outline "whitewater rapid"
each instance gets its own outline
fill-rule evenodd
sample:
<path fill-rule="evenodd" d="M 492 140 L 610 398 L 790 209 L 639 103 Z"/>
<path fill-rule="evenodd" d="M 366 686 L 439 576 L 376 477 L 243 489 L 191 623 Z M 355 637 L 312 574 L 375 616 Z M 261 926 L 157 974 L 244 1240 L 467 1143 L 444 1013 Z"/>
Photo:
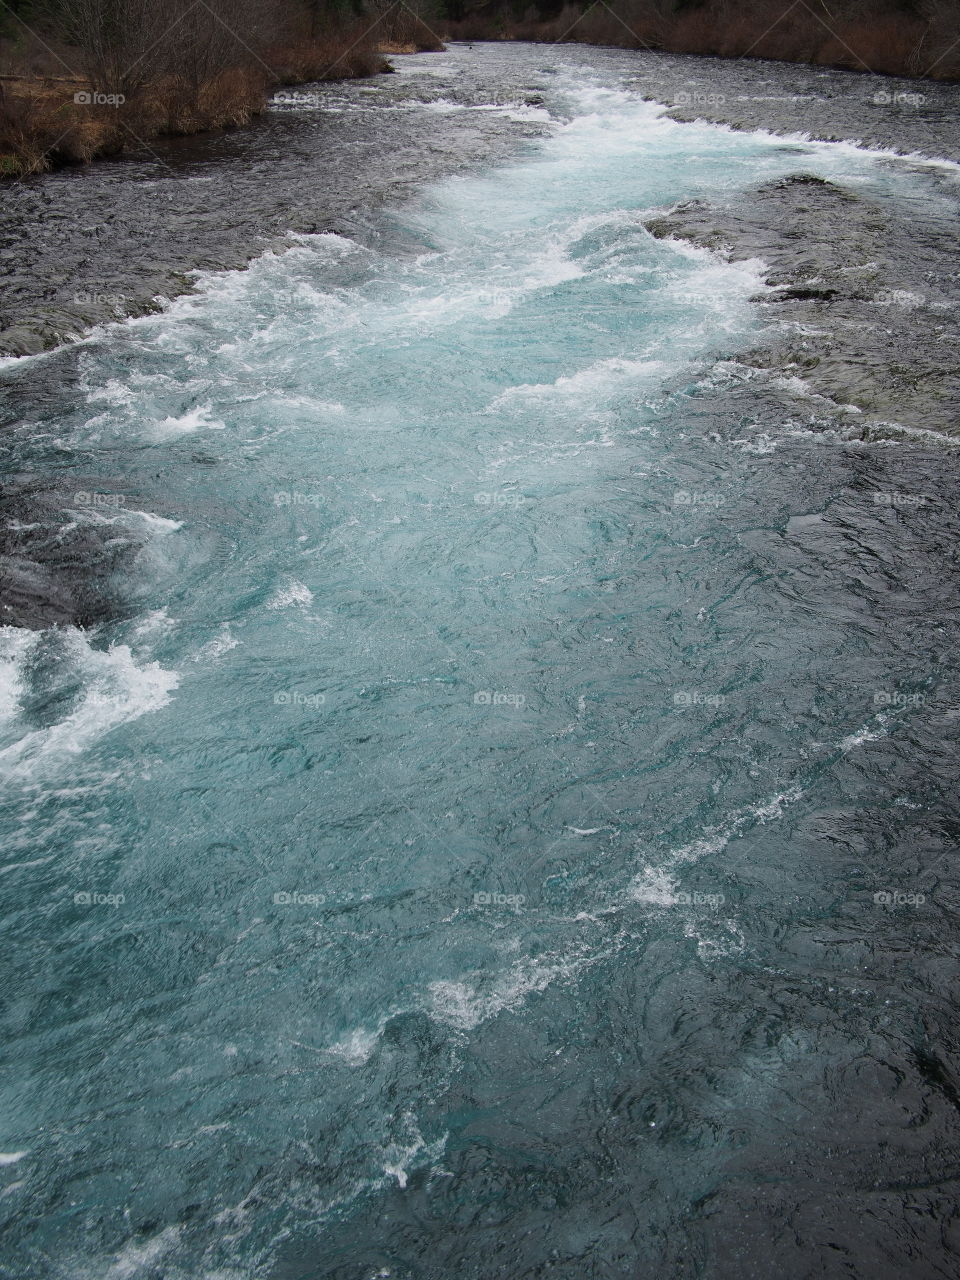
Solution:
<path fill-rule="evenodd" d="M 159 313 L 101 328 L 74 348 L 76 378 L 44 390 L 47 355 L 6 367 L 38 379 L 17 439 L 26 470 L 58 472 L 69 531 L 96 537 L 111 616 L 86 627 L 0 628 L 0 760 L 11 949 L 6 1128 L 10 1263 L 45 1276 L 480 1276 L 602 1273 L 735 1274 L 718 1245 L 763 1198 L 784 1148 L 806 1169 L 845 1124 L 854 1168 L 868 1149 L 878 1177 L 939 1156 L 950 1121 L 909 1052 L 911 1031 L 895 1011 L 925 997 L 954 962 L 936 941 L 955 919 L 947 829 L 954 804 L 948 732 L 958 699 L 956 590 L 943 587 L 957 518 L 947 450 L 926 440 L 866 445 L 804 407 L 785 412 L 773 375 L 737 362 L 764 338 L 765 264 L 651 236 L 644 223 L 685 201 L 722 199 L 801 171 L 894 206 L 924 191 L 925 173 L 860 149 L 675 121 L 617 75 L 577 66 L 575 53 L 529 50 L 529 79 L 544 105 L 488 103 L 539 127 L 508 159 L 437 181 L 382 212 L 381 239 L 299 232 L 240 271 L 209 272 Z M 901 1145 L 891 1100 L 910 1088 L 933 1110 L 926 1141 Z M 876 905 L 889 889 L 923 894 L 925 914 Z M 898 1222 L 883 1237 L 892 1259 L 908 1248 Z M 924 1015 L 935 1040 L 944 1007 L 932 999 Z M 443 64 L 420 60 L 406 74 L 443 76 Z M 404 108 L 441 113 L 458 105 L 443 98 Z M 756 1244 L 761 1261 L 785 1246 L 771 1234 Z"/>

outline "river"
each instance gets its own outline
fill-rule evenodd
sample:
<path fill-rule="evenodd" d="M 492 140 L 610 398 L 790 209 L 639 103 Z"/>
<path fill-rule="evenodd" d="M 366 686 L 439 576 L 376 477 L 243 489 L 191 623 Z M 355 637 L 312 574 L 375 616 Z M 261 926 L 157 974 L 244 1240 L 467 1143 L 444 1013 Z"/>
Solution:
<path fill-rule="evenodd" d="M 0 634 L 0 791 L 4 846 L 3 1276 L 102 1280 L 449 1280 L 453 1277 L 951 1277 L 958 1268 L 957 1154 L 960 1102 L 956 736 L 960 717 L 956 440 L 925 412 L 954 402 L 958 175 L 948 149 L 846 127 L 870 146 L 671 117 L 677 93 L 721 95 L 710 78 L 657 95 L 630 52 L 458 45 L 404 60 L 396 76 L 293 96 L 251 131 L 25 184 L 11 203 L 65 199 L 75 214 L 45 223 L 45 271 L 79 245 L 76 209 L 109 201 L 116 234 L 155 245 L 147 264 L 117 250 L 115 292 L 151 291 L 188 235 L 196 286 L 155 313 L 101 326 L 76 343 L 2 365 L 9 613 Z M 779 314 L 768 256 L 728 255 L 647 226 L 679 209 L 748 223 L 771 192 L 803 211 L 825 191 L 865 211 L 853 232 L 823 213 L 822 249 L 905 228 L 895 281 L 873 263 L 827 264 L 871 279 L 830 323 L 830 395 L 801 362 L 756 355 L 816 341 L 818 320 Z M 793 67 L 833 96 L 841 83 L 870 111 L 871 80 Z M 923 383 L 874 409 L 843 400 L 863 392 L 863 365 L 878 384 Z M 871 324 L 889 368 L 844 354 Z M 929 378 L 890 347 L 894 331 L 924 349 Z M 937 121 L 954 111 L 960 90 L 935 85 Z M 45 285 L 20 308 L 43 327 Z M 794 300 L 823 308 L 815 279 Z"/>

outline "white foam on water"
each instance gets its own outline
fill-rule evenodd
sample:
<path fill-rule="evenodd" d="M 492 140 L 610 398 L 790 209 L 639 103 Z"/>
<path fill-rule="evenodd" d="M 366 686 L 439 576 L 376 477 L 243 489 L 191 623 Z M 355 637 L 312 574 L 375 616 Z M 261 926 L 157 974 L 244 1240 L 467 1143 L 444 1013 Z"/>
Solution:
<path fill-rule="evenodd" d="M 521 104 L 507 107 L 480 107 L 479 110 L 488 110 L 514 122 L 525 124 L 532 123 L 550 125 L 557 124 L 556 120 L 547 109 L 534 105 Z"/>
<path fill-rule="evenodd" d="M 647 866 L 635 879 L 628 891 L 629 900 L 653 906 L 670 907 L 676 904 L 677 882 L 663 867 Z"/>
<path fill-rule="evenodd" d="M 337 260 L 363 251 L 358 243 L 335 233 L 302 233 L 289 231 L 286 238 L 292 243 L 287 247 L 267 250 L 241 269 L 191 271 L 193 291 L 172 298 L 155 298 L 159 311 L 97 326 L 81 338 L 64 345 L 89 345 L 120 329 L 137 334 L 164 347 L 192 349 L 195 339 L 188 322 L 209 313 L 211 308 L 228 309 L 236 320 L 237 310 L 279 291 L 288 299 L 292 293 L 301 293 L 306 300 L 322 300 L 325 307 L 344 308 L 344 304 L 333 295 L 319 293 L 306 281 L 298 281 L 294 273 L 298 263 L 308 272 L 320 258 Z M 223 425 L 212 422 L 190 423 L 188 414 L 168 419 L 172 438 L 202 427 L 216 429 Z M 102 397 L 115 407 L 129 403 L 117 387 Z M 131 382 L 169 381 L 162 375 L 138 375 L 131 376 Z M 61 348 L 35 356 L 13 357 L 10 362 L 39 359 Z M 94 399 L 101 389 L 95 388 L 90 393 Z M 156 423 L 155 429 L 161 429 L 164 424 Z"/>
<path fill-rule="evenodd" d="M 760 258 L 727 263 L 715 253 L 679 240 L 665 241 L 679 257 L 695 264 L 694 268 L 670 279 L 659 291 L 664 298 L 682 306 L 693 306 L 702 313 L 703 321 L 710 326 L 710 332 L 729 331 L 750 317 L 752 301 L 757 295 L 770 292 L 765 280 L 770 270 Z"/>
<path fill-rule="evenodd" d="M 272 610 L 278 610 L 292 606 L 305 607 L 312 603 L 314 597 L 312 591 L 304 584 L 295 579 L 290 579 L 287 584 L 277 590 L 267 603 L 267 607 Z"/>
<path fill-rule="evenodd" d="M 746 950 L 746 938 L 741 928 L 733 920 L 725 919 L 716 923 L 710 916 L 702 914 L 695 916 L 687 916 L 684 920 L 684 935 L 696 941 L 699 956 L 705 963 L 741 954 Z"/>
<path fill-rule="evenodd" d="M 130 382 L 122 382 L 117 379 L 109 379 L 103 386 L 94 388 L 88 391 L 86 399 L 90 402 L 104 402 L 113 407 L 125 407 L 130 405 L 136 400 L 136 394 Z"/>
<path fill-rule="evenodd" d="M 838 745 L 838 749 L 845 755 L 860 746 L 887 736 L 887 730 L 881 722 L 872 726 L 868 725 L 843 738 Z"/>
<path fill-rule="evenodd" d="M 747 828 L 780 820 L 785 810 L 797 802 L 805 793 L 805 789 L 797 784 L 754 805 L 749 805 L 735 812 L 720 826 L 706 829 L 699 837 L 667 853 L 658 866 L 648 865 L 634 878 L 626 892 L 626 899 L 637 902 L 649 902 L 661 905 L 672 905 L 678 891 L 672 872 L 676 865 L 694 863 L 721 852 Z"/>
<path fill-rule="evenodd" d="M 416 108 L 435 114 L 446 115 L 464 112 L 469 109 L 467 104 L 459 104 L 445 98 L 439 98 L 431 101 L 411 104 Z"/>
<path fill-rule="evenodd" d="M 859 415 L 863 413 L 863 409 L 851 404 L 843 404 L 817 391 L 797 375 L 776 375 L 771 380 L 771 385 L 784 391 L 798 398 L 826 406 L 833 412 L 841 412 Z"/>
<path fill-rule="evenodd" d="M 141 1244 L 131 1240 L 116 1256 L 103 1275 L 103 1280 L 133 1280 L 155 1266 L 179 1244 L 181 1232 L 178 1227 L 168 1226 L 150 1240 Z"/>
<path fill-rule="evenodd" d="M 147 527 L 150 532 L 157 535 L 162 535 L 178 531 L 183 527 L 183 522 L 143 510 L 129 512 L 126 514 L 139 518 Z"/>
<path fill-rule="evenodd" d="M 627 891 L 627 898 L 632 901 L 665 906 L 673 905 L 678 890 L 671 871 L 677 864 L 697 862 L 722 851 L 747 828 L 779 821 L 784 817 L 785 812 L 806 794 L 806 787 L 795 784 L 754 805 L 747 806 L 735 813 L 722 826 L 706 829 L 699 837 L 668 853 L 665 859 L 657 866 L 647 865 L 633 880 Z M 845 755 L 864 744 L 881 739 L 887 735 L 888 714 L 882 713 L 854 732 L 845 736 L 829 750 Z"/>
<path fill-rule="evenodd" d="M 506 1010 L 517 1009 L 530 994 L 540 993 L 555 981 L 573 978 L 586 966 L 598 962 L 602 957 L 601 952 L 585 953 L 581 950 L 562 955 L 549 955 L 519 960 L 506 971 L 494 976 L 478 971 L 459 979 L 440 979 L 428 985 L 428 1012 L 433 1019 L 462 1031 L 468 1031 Z"/>
<path fill-rule="evenodd" d="M 0 1167 L 13 1165 L 17 1163 L 22 1159 L 29 1154 L 29 1149 L 19 1151 L 6 1153 L 0 1152 Z"/>
<path fill-rule="evenodd" d="M 150 611 L 140 617 L 134 624 L 130 632 L 130 639 L 133 644 L 140 645 L 146 645 L 152 643 L 172 633 L 178 625 L 177 620 L 170 616 L 165 607 Z"/>
<path fill-rule="evenodd" d="M 496 397 L 487 408 L 486 412 L 496 412 L 519 400 L 554 398 L 587 398 L 592 401 L 615 392 L 624 386 L 641 379 L 657 380 L 667 369 L 665 362 L 658 360 L 629 359 L 614 357 L 601 360 L 573 374 L 560 376 L 551 384 L 524 384 L 509 388 Z"/>
<path fill-rule="evenodd" d="M 39 768 L 78 755 L 112 729 L 166 705 L 179 682 L 178 673 L 161 668 L 157 661 L 138 665 L 128 645 L 111 645 L 106 651 L 93 648 L 86 634 L 74 628 L 63 628 L 60 633 L 77 672 L 83 682 L 83 692 L 77 707 L 60 722 L 41 729 L 27 729 L 17 740 L 0 751 L 0 777 L 29 777 Z M 1 627 L 0 632 L 0 670 L 7 672 L 8 686 L 15 699 L 11 722 L 28 687 L 25 668 L 42 640 L 41 633 L 28 633 L 26 637 L 17 628 Z"/>
<path fill-rule="evenodd" d="M 332 232 L 304 232 L 288 231 L 287 238 L 296 245 L 304 245 L 314 249 L 321 249 L 338 259 L 362 252 L 362 246 L 351 238 Z"/>
<path fill-rule="evenodd" d="M 0 630 L 0 726 L 16 717 L 23 688 L 24 659 L 31 651 L 36 642 L 36 634 L 24 629 L 3 626 Z"/>
<path fill-rule="evenodd" d="M 532 122 L 552 124 L 557 122 L 550 112 L 541 106 L 517 102 L 505 104 L 492 103 L 486 104 L 474 104 L 467 108 L 471 111 L 488 113 L 512 120 L 519 123 L 528 123 Z"/>
<path fill-rule="evenodd" d="M 761 432 L 755 440 L 741 439 L 730 440 L 730 444 L 744 454 L 759 456 L 766 456 L 777 452 L 780 443 L 765 432 Z"/>
<path fill-rule="evenodd" d="M 197 406 L 178 418 L 168 417 L 161 422 L 157 424 L 154 434 L 162 438 L 171 438 L 176 436 L 195 432 L 201 429 L 218 430 L 225 430 L 225 424 L 221 421 L 212 418 L 212 407 L 208 404 Z"/>
<path fill-rule="evenodd" d="M 421 1157 L 425 1155 L 427 1164 L 436 1164 L 443 1156 L 449 1134 L 445 1133 L 432 1143 L 427 1143 L 421 1133 L 415 1118 L 411 1112 L 405 1112 L 402 1118 L 403 1125 L 406 1130 L 405 1141 L 393 1142 L 383 1148 L 381 1157 L 384 1161 L 383 1170 L 386 1177 L 395 1179 L 401 1189 L 407 1186 L 408 1176 L 417 1163 L 424 1163 Z"/>
<path fill-rule="evenodd" d="M 291 243 L 288 247 L 269 249 L 240 270 L 210 271 L 204 270 L 193 272 L 195 293 L 176 299 L 168 308 L 167 317 L 190 316 L 205 302 L 231 304 L 253 297 L 280 284 L 287 293 L 300 284 L 295 273 L 298 265 L 309 271 L 319 257 L 336 260 L 361 252 L 361 246 L 354 241 L 334 233 L 299 233 L 290 231 L 286 237 Z M 134 322 L 142 325 L 160 317 L 147 315 Z"/>
<path fill-rule="evenodd" d="M 341 402 L 335 401 L 328 401 L 305 395 L 300 394 L 292 396 L 280 395 L 273 398 L 276 404 L 291 408 L 306 409 L 323 414 L 343 415 L 347 410 Z"/>
<path fill-rule="evenodd" d="M 194 656 L 194 662 L 213 661 L 238 646 L 242 643 L 233 636 L 229 623 L 223 623 L 217 636 L 206 642 Z"/>
<path fill-rule="evenodd" d="M 385 1020 L 373 1031 L 361 1027 L 354 1030 L 345 1037 L 324 1051 L 331 1056 L 340 1059 L 351 1066 L 360 1066 L 367 1062 L 376 1047 L 385 1025 Z"/>
<path fill-rule="evenodd" d="M 785 143 L 794 145 L 804 153 L 835 158 L 852 159 L 861 163 L 864 158 L 890 162 L 897 165 L 908 165 L 941 171 L 960 178 L 960 163 L 946 158 L 926 155 L 919 152 L 900 153 L 891 149 L 878 148 L 860 139 L 823 140 L 803 131 L 776 133 L 763 129 L 740 130 L 729 124 L 698 120 L 695 127 L 716 129 L 729 134 L 735 134 L 780 146 Z M 675 109 L 675 105 L 650 99 L 650 105 L 657 109 L 660 119 L 666 119 L 665 113 Z M 689 127 L 688 122 L 670 121 L 681 127 Z"/>
<path fill-rule="evenodd" d="M 786 791 L 778 793 L 769 800 L 759 804 L 748 811 L 749 815 L 754 818 L 762 824 L 771 821 L 778 821 L 783 815 L 784 809 L 796 803 L 804 795 L 804 789 L 799 786 L 793 786 Z"/>

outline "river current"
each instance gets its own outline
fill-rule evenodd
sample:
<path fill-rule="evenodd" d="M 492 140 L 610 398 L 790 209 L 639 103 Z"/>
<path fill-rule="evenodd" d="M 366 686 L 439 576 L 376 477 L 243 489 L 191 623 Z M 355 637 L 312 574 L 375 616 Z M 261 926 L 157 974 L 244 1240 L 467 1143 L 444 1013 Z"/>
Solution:
<path fill-rule="evenodd" d="M 527 47 L 504 54 L 459 48 L 405 62 L 405 83 L 452 76 L 469 56 L 513 59 L 524 93 L 484 104 L 411 96 L 410 115 L 497 114 L 520 130 L 488 154 L 364 215 L 371 234 L 295 233 L 239 271 L 211 273 L 160 313 L 102 328 L 69 351 L 6 363 L 6 457 L 22 483 L 62 497 L 45 539 L 76 548 L 82 625 L 2 627 L 0 761 L 6 977 L 0 1187 L 3 1276 L 127 1280 L 449 1280 L 453 1277 L 952 1277 L 960 1262 L 956 731 L 960 726 L 957 459 L 951 440 L 918 432 L 868 441 L 844 431 L 855 409 L 805 400 L 801 371 L 760 373 L 737 357 L 764 340 L 764 265 L 651 235 L 644 223 L 686 200 L 719 201 L 798 174 L 955 226 L 958 171 L 949 161 L 671 119 L 630 80 L 630 56 Z"/>

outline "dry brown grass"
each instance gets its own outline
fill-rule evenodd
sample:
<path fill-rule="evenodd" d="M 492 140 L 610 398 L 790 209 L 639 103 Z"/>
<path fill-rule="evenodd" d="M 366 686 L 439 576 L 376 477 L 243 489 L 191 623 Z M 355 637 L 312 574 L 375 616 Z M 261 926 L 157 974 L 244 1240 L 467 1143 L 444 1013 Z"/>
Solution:
<path fill-rule="evenodd" d="M 376 45 L 376 33 L 360 26 L 341 29 L 320 40 L 301 38 L 264 52 L 263 64 L 226 69 L 197 84 L 185 77 L 168 74 L 157 76 L 120 105 L 76 103 L 75 93 L 92 92 L 90 83 L 81 77 L 8 73 L 0 78 L 0 176 L 27 176 L 63 163 L 85 163 L 101 155 L 117 153 L 133 139 L 145 141 L 161 135 L 183 135 L 244 125 L 264 109 L 269 90 L 276 85 L 363 77 L 390 69 Z"/>
<path fill-rule="evenodd" d="M 345 29 L 322 40 L 303 39 L 271 48 L 266 51 L 264 59 L 272 68 L 277 83 L 287 85 L 311 82 L 365 77 L 388 69 L 388 65 L 376 46 L 375 36 L 364 27 Z"/>
<path fill-rule="evenodd" d="M 170 76 L 158 80 L 145 87 L 134 101 L 120 109 L 122 118 L 141 137 L 165 135 L 184 136 L 209 130 L 236 127 L 247 123 L 264 109 L 267 85 L 267 76 L 254 68 L 237 68 L 222 72 L 197 86 L 184 79 Z"/>
<path fill-rule="evenodd" d="M 463 21 L 444 25 L 448 38 L 460 40 L 524 40 L 548 43 L 564 41 L 632 48 L 661 48 L 674 52 L 733 58 L 745 56 L 783 61 L 802 62 L 896 75 L 960 80 L 960 45 L 951 49 L 958 33 L 950 5 L 942 7 L 926 20 L 900 12 L 877 10 L 852 0 L 844 20 L 833 0 L 820 17 L 813 4 L 792 9 L 766 0 L 710 0 L 701 7 L 668 16 L 653 0 L 609 0 L 609 6 L 585 7 L 568 3 L 557 18 L 543 22 L 533 10 L 518 21 L 501 14 L 472 15 Z"/>
<path fill-rule="evenodd" d="M 41 80 L 7 77 L 0 86 L 0 175 L 23 176 L 44 171 L 54 163 L 86 163 L 97 155 L 114 153 L 122 147 L 122 131 L 115 107 L 77 104 L 73 96 L 84 89 L 83 81 L 64 78 Z"/>
<path fill-rule="evenodd" d="M 443 42 L 439 35 L 406 4 L 388 8 L 370 33 L 377 42 L 388 47 L 390 52 L 428 52 L 443 51 Z"/>
<path fill-rule="evenodd" d="M 131 138 L 147 139 L 162 134 L 187 134 L 245 124 L 264 107 L 266 78 L 245 68 L 223 72 L 197 88 L 169 76 L 147 86 L 136 98 L 117 105 L 76 102 L 74 94 L 91 92 L 83 80 L 64 78 L 46 81 L 10 78 L 3 81 L 0 96 L 0 175 L 24 176 L 41 172 L 56 164 L 87 163 L 98 156 L 118 153 Z"/>
<path fill-rule="evenodd" d="M 887 15 L 875 18 L 872 22 L 849 23 L 839 27 L 836 36 L 826 34 L 816 59 L 826 65 L 845 66 L 859 70 L 867 68 L 875 72 L 897 75 L 903 74 L 922 75 L 931 58 L 924 65 L 925 24 L 919 21 Z"/>
<path fill-rule="evenodd" d="M 956 36 L 905 13 L 873 13 L 869 19 L 842 19 L 801 7 L 788 12 L 770 25 L 768 8 L 759 3 L 752 9 L 746 7 L 727 19 L 710 7 L 680 16 L 665 43 L 673 51 L 736 57 L 746 56 L 793 62 L 803 62 L 860 71 L 921 77 L 927 74 L 940 54 L 945 53 Z M 931 73 L 941 78 L 957 77 L 960 66 L 960 57 L 955 53 L 942 59 Z"/>
<path fill-rule="evenodd" d="M 7 176 L 20 176 L 38 172 L 47 167 L 47 154 L 59 123 L 56 110 L 51 110 L 48 103 L 36 92 L 22 91 L 8 82 L 0 86 L 0 174 Z"/>

